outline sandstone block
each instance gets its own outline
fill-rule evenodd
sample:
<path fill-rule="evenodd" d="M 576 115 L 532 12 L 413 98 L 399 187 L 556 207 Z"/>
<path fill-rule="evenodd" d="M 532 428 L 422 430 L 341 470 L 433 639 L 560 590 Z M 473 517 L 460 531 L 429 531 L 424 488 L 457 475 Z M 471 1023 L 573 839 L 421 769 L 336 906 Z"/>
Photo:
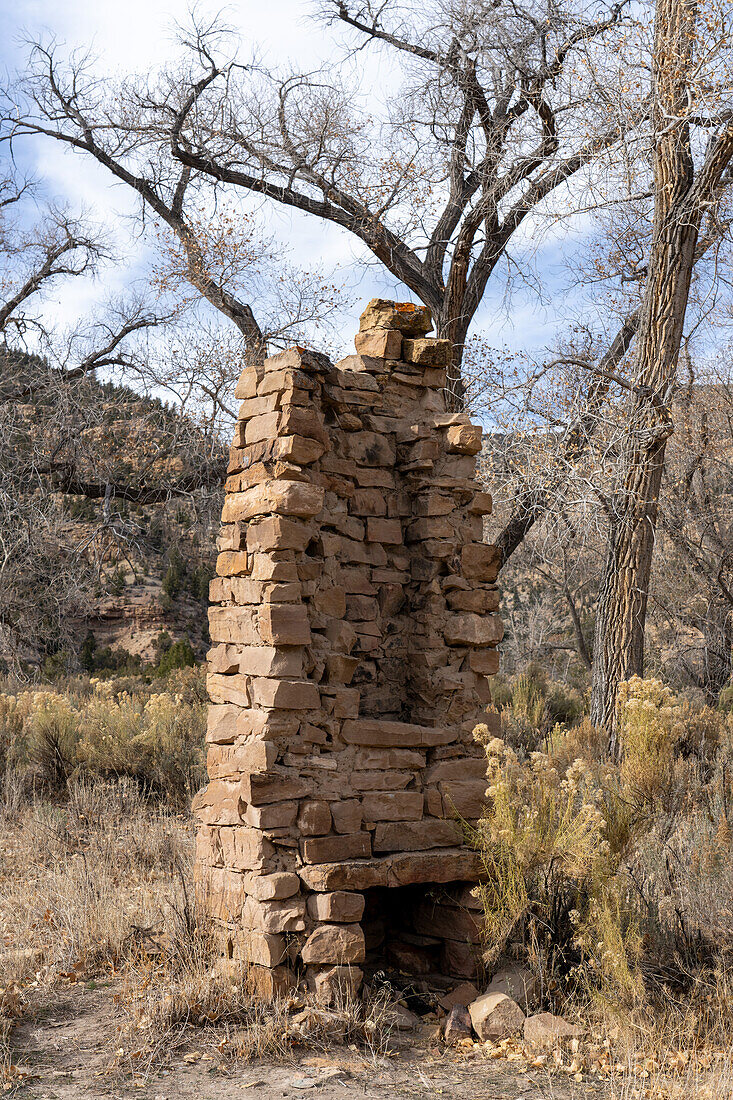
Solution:
<path fill-rule="evenodd" d="M 305 964 L 349 964 L 363 962 L 365 952 L 364 937 L 360 928 L 348 925 L 324 924 L 315 929 L 308 938 L 301 949 L 301 958 Z"/>
<path fill-rule="evenodd" d="M 423 814 L 423 794 L 419 791 L 388 791 L 386 792 L 372 792 L 365 794 L 362 800 L 362 810 L 365 820 L 378 822 L 389 821 L 416 821 L 421 819 Z"/>
<path fill-rule="evenodd" d="M 358 354 L 365 356 L 384 359 L 400 359 L 402 347 L 402 336 L 399 331 L 386 329 L 375 329 L 359 332 L 355 337 L 355 347 Z"/>
<path fill-rule="evenodd" d="M 422 769 L 425 765 L 426 753 L 415 750 L 396 748 L 385 748 L 359 747 L 354 758 L 354 769 L 364 770 L 413 769 Z"/>
<path fill-rule="evenodd" d="M 451 820 L 436 820 L 430 821 L 421 821 L 417 823 L 405 822 L 377 825 L 374 836 L 373 849 L 376 852 L 422 850 L 435 847 L 453 847 L 462 843 L 462 836 L 459 824 Z"/>
<path fill-rule="evenodd" d="M 271 440 L 277 436 L 278 432 L 279 414 L 276 410 L 259 416 L 255 416 L 244 423 L 244 441 L 247 445 L 266 440 Z"/>
<path fill-rule="evenodd" d="M 351 514 L 362 516 L 382 516 L 386 514 L 386 502 L 384 492 L 375 488 L 356 489 L 350 497 L 349 505 Z"/>
<path fill-rule="evenodd" d="M 370 834 L 366 832 L 361 832 L 351 835 L 326 836 L 306 839 L 301 841 L 301 849 L 305 863 L 314 864 L 340 862 L 361 858 L 369 858 L 371 854 L 371 841 Z"/>
<path fill-rule="evenodd" d="M 440 998 L 439 1003 L 443 1009 L 448 1012 L 456 1005 L 464 1007 L 478 998 L 479 992 L 477 988 L 473 983 L 467 982 L 462 982 Z"/>
<path fill-rule="evenodd" d="M 398 545 L 402 543 L 402 528 L 399 519 L 389 519 L 378 517 L 367 517 L 367 540 L 371 542 L 376 542 L 388 545 Z"/>
<path fill-rule="evenodd" d="M 362 986 L 363 976 L 362 970 L 354 966 L 334 966 L 318 971 L 314 976 L 315 995 L 319 1003 L 328 1007 L 333 1005 L 342 1006 L 353 1001 Z"/>
<path fill-rule="evenodd" d="M 273 479 L 250 487 L 241 492 L 229 493 L 225 499 L 222 514 L 222 523 L 234 522 L 273 512 L 283 515 L 289 515 L 307 518 L 317 515 L 323 507 L 324 490 L 319 486 L 304 482 Z"/>
<path fill-rule="evenodd" d="M 418 306 L 412 303 L 397 303 L 383 299 L 372 299 L 360 316 L 360 328 L 367 331 L 376 328 L 394 328 L 409 336 L 421 336 L 430 331 L 432 327 L 432 320 L 429 309 L 423 306 Z"/>
<path fill-rule="evenodd" d="M 467 455 L 477 455 L 482 449 L 482 432 L 480 426 L 468 424 L 469 425 L 451 425 L 446 430 L 446 449 L 448 453 L 455 453 Z"/>
<path fill-rule="evenodd" d="M 250 699 L 248 694 L 246 678 L 236 675 L 222 675 L 215 673 L 209 673 L 206 679 L 208 696 L 213 704 L 230 703 L 246 709 L 249 705 Z"/>
<path fill-rule="evenodd" d="M 321 416 L 311 407 L 307 408 L 292 405 L 283 409 L 280 418 L 279 431 L 282 436 L 298 436 L 312 439 L 318 441 L 325 448 L 329 442 L 329 437 Z"/>
<path fill-rule="evenodd" d="M 446 618 L 444 633 L 446 643 L 450 645 L 483 646 L 495 646 L 500 642 L 503 636 L 503 625 L 499 615 L 479 615 L 466 612 L 461 614 L 449 614 Z"/>
<path fill-rule="evenodd" d="M 486 783 L 485 779 L 481 781 L 474 780 L 458 781 L 449 781 L 440 783 L 439 788 L 443 797 L 443 812 L 445 817 L 457 817 L 466 821 L 475 821 L 481 817 L 486 799 L 485 793 Z"/>
<path fill-rule="evenodd" d="M 249 826 L 260 829 L 286 828 L 294 824 L 298 810 L 298 804 L 295 800 L 276 803 L 272 803 L 262 806 L 247 805 L 244 809 L 242 816 Z"/>
<path fill-rule="evenodd" d="M 470 1014 L 463 1003 L 454 1003 L 449 1009 L 449 1014 L 444 1024 L 443 1031 L 444 1040 L 447 1045 L 453 1045 L 464 1039 L 470 1039 L 472 1035 L 472 1024 Z"/>
<path fill-rule="evenodd" d="M 285 961 L 287 954 L 287 944 L 286 937 L 282 934 L 274 934 L 250 930 L 237 932 L 233 940 L 233 957 L 254 964 L 267 967 L 276 967 Z"/>
<path fill-rule="evenodd" d="M 450 592 L 447 598 L 448 605 L 452 610 L 473 612 L 482 615 L 498 609 L 500 599 L 498 590 L 494 588 L 479 588 L 474 590 Z"/>
<path fill-rule="evenodd" d="M 494 648 L 473 651 L 469 653 L 469 666 L 473 672 L 485 675 L 494 675 L 499 671 L 500 659 L 498 651 Z"/>
<path fill-rule="evenodd" d="M 330 832 L 331 826 L 331 812 L 327 802 L 320 800 L 309 800 L 301 803 L 297 821 L 299 832 L 305 836 L 313 836 L 324 835 Z"/>
<path fill-rule="evenodd" d="M 405 361 L 420 365 L 435 367 L 448 367 L 451 357 L 451 342 L 444 339 L 419 338 L 403 340 L 402 349 L 402 356 Z"/>
<path fill-rule="evenodd" d="M 317 685 L 305 680 L 298 680 L 255 678 L 250 683 L 253 698 L 257 706 L 299 710 L 316 709 L 320 706 L 320 695 Z"/>
<path fill-rule="evenodd" d="M 225 866 L 254 871 L 269 871 L 275 854 L 275 849 L 271 842 L 259 831 L 245 826 L 219 829 L 219 834 Z M 242 888 L 247 892 L 246 876 L 242 876 Z"/>
<path fill-rule="evenodd" d="M 481 543 L 473 543 L 464 546 L 461 552 L 461 564 L 463 575 L 467 578 L 492 583 L 496 580 L 500 563 L 499 552 L 495 546 Z"/>
<path fill-rule="evenodd" d="M 448 744 L 456 739 L 456 730 L 447 728 L 428 727 L 393 721 L 373 719 L 360 719 L 343 722 L 342 737 L 349 744 L 385 747 L 395 747 L 416 748 L 422 746 L 432 746 Z"/>
<path fill-rule="evenodd" d="M 268 645 L 307 645 L 312 641 L 307 610 L 304 604 L 272 604 L 260 605 L 258 616 L 258 628 L 260 640 Z"/>
<path fill-rule="evenodd" d="M 251 552 L 292 549 L 303 552 L 313 536 L 314 528 L 301 520 L 275 515 L 258 518 L 247 525 L 246 537 L 247 549 Z"/>
<path fill-rule="evenodd" d="M 221 553 L 217 556 L 216 567 L 217 574 L 221 577 L 240 576 L 248 573 L 250 568 L 247 554 L 240 551 L 232 551 L 228 550 Z"/>
<path fill-rule="evenodd" d="M 477 882 L 483 874 L 482 865 L 477 853 L 460 848 L 452 848 L 410 853 L 399 853 L 389 857 L 388 885 L 393 886 L 412 885 L 420 883 L 442 883 L 460 881 Z"/>
<path fill-rule="evenodd" d="M 271 933 L 294 932 L 305 931 L 305 897 L 297 895 L 284 900 L 257 900 L 249 896 L 245 896 L 241 917 L 242 925 L 245 929 Z"/>
<path fill-rule="evenodd" d="M 277 872 L 270 874 L 260 874 L 248 873 L 243 876 L 244 889 L 248 895 L 259 900 L 286 899 L 298 893 L 300 888 L 300 880 L 296 874 L 288 872 Z"/>
<path fill-rule="evenodd" d="M 428 768 L 424 774 L 424 783 L 436 783 L 442 781 L 470 781 L 474 780 L 479 784 L 485 781 L 487 765 L 484 756 L 478 757 L 462 756 L 454 759 L 444 760 Z"/>
<path fill-rule="evenodd" d="M 394 466 L 396 458 L 396 450 L 394 442 L 389 438 L 372 432 L 362 431 L 347 434 L 342 442 L 345 456 L 360 465 L 376 467 L 383 466 L 390 468 Z"/>
<path fill-rule="evenodd" d="M 343 860 L 339 862 L 318 864 L 303 867 L 298 870 L 299 877 L 308 889 L 320 892 L 343 890 L 361 891 L 377 886 L 388 886 L 390 867 L 387 860 Z"/>
<path fill-rule="evenodd" d="M 253 805 L 262 805 L 272 802 L 286 801 L 301 798 L 308 793 L 308 784 L 303 780 L 283 770 L 274 768 L 266 773 L 256 773 L 242 776 L 240 782 L 240 789 L 242 797 Z"/>
<path fill-rule="evenodd" d="M 491 494 L 481 491 L 475 493 L 474 497 L 468 506 L 468 511 L 473 514 L 482 515 L 488 515 L 492 513 L 493 502 Z"/>
<path fill-rule="evenodd" d="M 257 375 L 256 370 L 252 367 L 247 367 L 240 376 L 235 389 L 235 397 L 239 400 L 245 400 L 254 397 L 257 392 Z"/>
<path fill-rule="evenodd" d="M 583 1033 L 582 1028 L 572 1024 L 562 1017 L 554 1015 L 548 1012 L 544 1012 L 527 1017 L 524 1021 L 523 1029 L 525 1042 L 534 1047 L 553 1046 L 561 1040 L 580 1038 Z"/>
<path fill-rule="evenodd" d="M 400 790 L 408 787 L 414 779 L 413 773 L 405 771 L 352 771 L 350 778 L 351 787 L 355 791 L 373 791 Z"/>
<path fill-rule="evenodd" d="M 196 888 L 206 913 L 217 920 L 234 921 L 239 919 L 243 904 L 247 900 L 243 890 L 241 873 L 225 868 L 219 868 L 198 864 L 196 868 Z"/>
<path fill-rule="evenodd" d="M 329 681 L 346 685 L 350 683 L 360 663 L 359 659 L 340 654 L 336 654 L 326 658 L 326 665 Z"/>
<path fill-rule="evenodd" d="M 318 590 L 313 597 L 313 605 L 317 611 L 334 618 L 343 619 L 346 612 L 346 595 L 343 585 L 333 585 Z"/>
<path fill-rule="evenodd" d="M 299 647 L 287 648 L 262 645 L 249 647 L 231 647 L 237 655 L 238 661 L 238 671 L 247 676 L 281 678 L 279 677 L 296 678 L 301 677 L 303 672 L 303 650 Z"/>
<path fill-rule="evenodd" d="M 332 369 L 332 364 L 324 354 L 297 346 L 294 346 L 266 358 L 264 364 L 266 376 L 274 372 L 289 370 L 314 374 L 326 373 Z"/>
<path fill-rule="evenodd" d="M 321 441 L 298 435 L 285 435 L 277 438 L 273 443 L 272 450 L 274 458 L 301 466 L 309 465 L 317 461 L 327 450 L 327 446 Z"/>
<path fill-rule="evenodd" d="M 361 802 L 357 799 L 344 799 L 337 802 L 333 802 L 330 807 L 334 830 L 341 834 L 355 834 L 361 829 L 363 817 Z"/>
<path fill-rule="evenodd" d="M 248 983 L 257 999 L 265 1003 L 271 1003 L 285 998 L 297 987 L 298 981 L 297 977 L 289 967 L 285 966 L 268 967 L 253 964 L 249 969 L 248 976 Z"/>
<path fill-rule="evenodd" d="M 206 654 L 207 667 L 210 672 L 226 675 L 239 671 L 239 661 L 240 647 L 232 644 L 221 644 L 212 647 Z"/>
<path fill-rule="evenodd" d="M 525 1020 L 525 1016 L 520 1007 L 509 997 L 501 993 L 490 993 L 477 998 L 468 1007 L 473 1028 L 480 1040 L 500 1041 L 522 1033 Z"/>
<path fill-rule="evenodd" d="M 365 909 L 365 900 L 362 894 L 344 891 L 335 891 L 329 893 L 313 894 L 309 896 L 307 903 L 307 910 L 312 919 L 322 921 L 328 921 L 338 923 L 350 923 L 360 921 Z"/>
<path fill-rule="evenodd" d="M 211 606 L 209 610 L 209 631 L 212 642 L 217 643 L 239 643 L 245 645 L 259 644 L 260 639 L 255 624 L 255 614 L 251 608 L 245 607 L 217 607 Z"/>
<path fill-rule="evenodd" d="M 241 822 L 240 809 L 240 798 L 239 783 L 230 780 L 222 779 L 210 781 L 207 786 L 198 791 L 192 800 L 191 809 L 192 814 L 205 825 L 237 825 Z"/>

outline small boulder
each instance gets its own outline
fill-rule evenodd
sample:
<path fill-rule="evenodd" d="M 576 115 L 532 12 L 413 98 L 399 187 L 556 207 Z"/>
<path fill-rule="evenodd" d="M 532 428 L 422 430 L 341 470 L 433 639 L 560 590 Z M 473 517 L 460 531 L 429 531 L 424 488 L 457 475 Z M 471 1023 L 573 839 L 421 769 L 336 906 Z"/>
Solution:
<path fill-rule="evenodd" d="M 398 1003 L 393 1008 L 390 1014 L 390 1021 L 398 1031 L 411 1031 L 421 1026 L 421 1020 L 417 1015 L 404 1006 Z"/>
<path fill-rule="evenodd" d="M 463 982 L 440 998 L 439 1003 L 446 1012 L 450 1012 L 454 1005 L 459 1005 L 464 1007 L 478 998 L 479 992 L 475 985 L 469 982 Z"/>
<path fill-rule="evenodd" d="M 507 965 L 498 970 L 494 975 L 486 991 L 488 993 L 503 993 L 517 1002 L 525 1013 L 537 1002 L 539 995 L 539 983 L 537 979 L 528 968 L 518 965 Z"/>
<path fill-rule="evenodd" d="M 578 1038 L 583 1034 L 582 1029 L 559 1016 L 554 1015 L 548 1012 L 542 1012 L 527 1017 L 524 1022 L 524 1038 L 527 1043 L 535 1047 L 552 1046 L 560 1040 Z"/>
<path fill-rule="evenodd" d="M 468 1011 L 463 1004 L 454 1004 L 445 1022 L 443 1034 L 446 1044 L 455 1044 L 464 1039 L 472 1038 L 472 1021 Z"/>
<path fill-rule="evenodd" d="M 473 1028 L 480 1040 L 498 1041 L 520 1034 L 525 1020 L 525 1014 L 517 1003 L 510 997 L 502 993 L 487 993 L 473 1001 L 468 1007 Z"/>

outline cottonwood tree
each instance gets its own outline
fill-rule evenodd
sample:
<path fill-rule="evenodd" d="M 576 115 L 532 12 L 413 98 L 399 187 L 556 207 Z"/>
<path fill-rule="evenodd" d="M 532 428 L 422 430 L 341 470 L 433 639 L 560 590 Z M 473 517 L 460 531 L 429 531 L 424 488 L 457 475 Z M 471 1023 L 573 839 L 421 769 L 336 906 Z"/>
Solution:
<path fill-rule="evenodd" d="M 230 60 L 237 43 L 217 25 L 197 25 L 184 37 L 181 61 L 155 75 L 110 87 L 109 78 L 95 78 L 87 61 L 61 58 L 53 45 L 34 44 L 26 77 L 7 91 L 4 125 L 7 136 L 46 135 L 92 157 L 139 194 L 147 210 L 169 228 L 185 252 L 187 277 L 203 296 L 236 324 L 255 353 L 266 342 L 251 306 L 207 262 L 197 229 L 200 207 L 211 208 L 211 195 L 264 199 L 332 223 L 351 233 L 386 269 L 433 311 L 438 334 L 453 343 L 452 391 L 461 400 L 460 364 L 466 337 L 492 276 L 524 262 L 518 237 L 572 206 L 572 183 L 588 185 L 590 168 L 619 144 L 633 121 L 619 109 L 618 82 L 608 76 L 623 51 L 618 31 L 624 22 L 625 1 L 610 5 L 528 0 L 520 4 L 362 3 L 334 0 L 321 9 L 331 25 L 347 34 L 352 56 L 322 72 L 279 75 L 255 62 Z M 378 118 L 363 105 L 357 71 L 360 50 L 381 48 L 398 84 Z"/>
<path fill-rule="evenodd" d="M 661 485 L 667 441 L 673 429 L 671 402 L 676 383 L 678 362 L 701 226 L 719 202 L 733 154 L 733 122 L 728 103 L 730 83 L 729 34 L 724 15 L 683 0 L 657 0 L 653 52 L 653 224 L 632 370 L 628 428 L 624 443 L 621 480 L 611 504 L 609 541 L 596 621 L 591 709 L 591 720 L 608 731 L 611 751 L 617 750 L 615 717 L 618 683 L 644 670 L 644 634 Z"/>

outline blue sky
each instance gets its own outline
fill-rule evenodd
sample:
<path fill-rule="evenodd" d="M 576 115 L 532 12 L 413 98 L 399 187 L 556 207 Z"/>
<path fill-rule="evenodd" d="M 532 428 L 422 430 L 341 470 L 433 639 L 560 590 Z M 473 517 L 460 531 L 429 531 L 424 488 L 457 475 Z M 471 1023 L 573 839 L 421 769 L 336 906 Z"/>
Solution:
<path fill-rule="evenodd" d="M 23 39 L 49 33 L 68 47 L 90 48 L 99 59 L 100 70 L 115 76 L 153 68 L 175 52 L 175 21 L 186 19 L 187 5 L 163 0 L 97 0 L 96 4 L 79 0 L 15 0 L 0 0 L 0 15 L 5 33 L 0 41 L 0 64 L 9 71 L 23 64 Z M 83 207 L 111 230 L 126 261 L 105 270 L 96 284 L 75 280 L 51 295 L 45 307 L 48 319 L 63 325 L 82 313 L 93 311 L 95 303 L 108 294 L 123 290 L 134 279 L 145 280 L 149 256 L 134 232 L 135 199 L 123 186 L 112 184 L 102 168 L 51 143 L 27 142 L 16 150 L 18 159 L 43 181 L 46 196 L 73 209 Z M 256 43 L 262 55 L 274 64 L 296 61 L 300 67 L 314 68 L 335 55 L 338 48 L 330 32 L 311 18 L 315 0 L 249 0 L 227 7 L 206 0 L 197 7 L 205 13 L 223 10 L 226 20 L 240 30 L 246 47 Z M 374 295 L 403 298 L 410 294 L 376 265 L 365 271 L 356 263 L 360 247 L 348 234 L 303 215 L 271 207 L 267 210 L 268 229 L 292 249 L 292 259 L 306 266 L 316 257 L 327 267 L 338 268 L 348 280 L 354 300 L 352 315 L 343 319 L 343 343 L 346 354 L 363 302 Z M 540 350 L 552 342 L 568 306 L 568 297 L 548 306 L 529 291 L 517 291 L 507 309 L 501 276 L 492 283 L 474 327 L 494 345 Z M 575 248 L 571 240 L 553 231 L 529 244 L 548 291 L 557 290 L 563 278 L 562 268 Z M 377 56 L 361 57 L 374 96 L 394 78 Z"/>

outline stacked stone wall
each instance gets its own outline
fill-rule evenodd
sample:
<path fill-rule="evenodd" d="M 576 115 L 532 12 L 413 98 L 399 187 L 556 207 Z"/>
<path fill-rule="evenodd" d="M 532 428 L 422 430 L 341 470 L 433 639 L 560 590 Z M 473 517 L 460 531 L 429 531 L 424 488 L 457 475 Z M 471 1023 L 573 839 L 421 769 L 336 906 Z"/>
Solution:
<path fill-rule="evenodd" d="M 475 882 L 480 872 L 475 854 L 462 843 L 462 820 L 475 821 L 485 798 L 485 759 L 472 735 L 490 700 L 487 677 L 497 670 L 500 635 L 495 548 L 482 543 L 483 521 L 492 504 L 475 479 L 475 457 L 481 449 L 481 431 L 464 415 L 447 412 L 444 395 L 449 342 L 429 338 L 430 316 L 424 308 L 375 300 L 364 311 L 354 354 L 334 365 L 319 354 L 295 347 L 243 372 L 236 391 L 241 403 L 229 464 L 216 576 L 211 586 L 209 675 L 208 786 L 196 797 L 198 890 L 232 957 L 247 959 L 260 972 L 265 993 L 303 976 L 327 999 L 336 979 L 358 986 L 370 936 L 374 945 L 374 899 L 385 905 L 396 887 Z M 459 887 L 443 899 L 447 916 L 432 919 L 414 889 L 398 942 L 449 972 L 464 974 L 476 963 L 457 950 L 466 938 Z"/>

